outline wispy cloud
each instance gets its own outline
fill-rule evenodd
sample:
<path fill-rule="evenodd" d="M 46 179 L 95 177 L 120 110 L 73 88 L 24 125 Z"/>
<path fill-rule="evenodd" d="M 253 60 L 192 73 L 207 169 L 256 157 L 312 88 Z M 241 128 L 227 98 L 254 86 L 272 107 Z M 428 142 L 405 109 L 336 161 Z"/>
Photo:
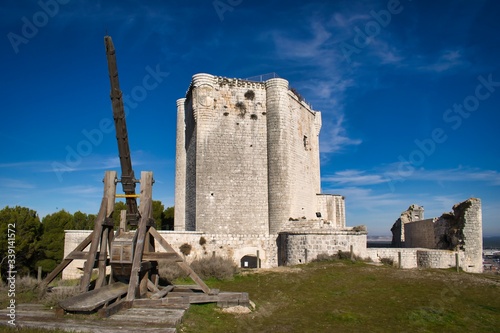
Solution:
<path fill-rule="evenodd" d="M 320 153 L 331 153 L 340 152 L 348 146 L 354 146 L 358 145 L 362 143 L 362 139 L 354 139 L 349 137 L 345 128 L 344 123 L 344 115 L 339 115 L 336 119 L 328 124 L 328 127 L 324 128 L 322 134 L 322 139 L 320 143 Z"/>
<path fill-rule="evenodd" d="M 416 169 L 409 175 L 405 178 L 409 180 L 428 181 L 432 181 L 440 183 L 449 182 L 483 182 L 487 185 L 496 186 L 500 186 L 500 173 L 495 170 L 484 170 L 477 168 L 459 166 L 458 168 L 436 170 Z M 400 172 L 396 170 L 396 166 L 392 165 L 384 172 L 384 175 L 392 179 L 396 179 L 401 178 Z"/>
<path fill-rule="evenodd" d="M 461 50 L 443 50 L 436 60 L 433 61 L 428 59 L 424 60 L 427 64 L 416 67 L 421 70 L 439 73 L 441 73 L 452 69 L 459 68 L 467 64 L 464 58 Z"/>
<path fill-rule="evenodd" d="M 439 183 L 452 182 L 481 182 L 491 186 L 500 186 L 500 173 L 495 170 L 482 170 L 477 168 L 463 167 L 459 167 L 450 169 L 428 170 L 422 168 L 414 171 L 404 179 L 410 181 L 426 181 Z M 397 165 L 389 165 L 373 170 L 359 170 L 349 169 L 336 172 L 332 175 L 327 175 L 321 179 L 325 184 L 331 184 L 337 186 L 368 186 L 390 182 L 396 179 L 401 179 L 400 173 L 397 169 Z"/>
<path fill-rule="evenodd" d="M 322 182 L 331 182 L 340 185 L 348 184 L 352 186 L 362 186 L 378 184 L 390 181 L 382 175 L 378 174 L 367 174 L 366 171 L 356 170 L 345 170 L 343 171 L 335 172 L 334 175 L 327 176 L 322 178 Z"/>
<path fill-rule="evenodd" d="M 36 185 L 30 182 L 25 181 L 20 179 L 10 178 L 0 178 L 0 188 L 22 189 L 32 189 L 36 188 Z"/>
<path fill-rule="evenodd" d="M 332 153 L 342 151 L 344 147 L 351 145 L 359 145 L 363 141 L 350 138 L 345 125 L 346 121 L 343 109 L 343 102 L 346 90 L 355 84 L 353 78 L 347 74 L 341 60 L 342 55 L 335 46 L 338 37 L 332 32 L 328 30 L 328 24 L 333 25 L 315 16 L 310 18 L 300 27 L 307 37 L 302 34 L 293 35 L 289 32 L 281 31 L 275 31 L 271 33 L 278 56 L 286 60 L 300 63 L 301 71 L 308 74 L 299 76 L 313 79 L 295 81 L 300 91 L 305 91 L 306 99 L 314 105 L 315 109 L 322 111 L 324 125 L 322 135 L 322 141 L 320 149 L 322 153 Z M 336 24 L 346 24 L 344 17 L 338 16 Z"/>

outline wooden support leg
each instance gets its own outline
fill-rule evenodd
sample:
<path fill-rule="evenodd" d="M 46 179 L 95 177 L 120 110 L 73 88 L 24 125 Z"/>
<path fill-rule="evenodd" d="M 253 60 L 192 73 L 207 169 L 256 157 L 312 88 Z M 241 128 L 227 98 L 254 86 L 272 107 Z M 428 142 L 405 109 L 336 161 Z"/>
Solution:
<path fill-rule="evenodd" d="M 106 270 L 107 254 L 108 240 L 110 228 L 108 227 L 104 227 L 102 232 L 101 239 L 100 249 L 98 261 L 98 277 L 96 281 L 95 289 L 99 289 L 101 287 L 105 284 Z"/>
<path fill-rule="evenodd" d="M 87 259 L 84 265 L 84 273 L 81 280 L 80 285 L 80 292 L 84 292 L 88 291 L 90 283 L 91 278 L 92 270 L 94 266 L 98 247 L 103 228 L 103 223 L 106 215 L 108 199 L 105 196 L 102 200 L 100 209 L 95 221 L 94 228 L 93 237 L 90 245 L 90 249 L 88 254 Z"/>

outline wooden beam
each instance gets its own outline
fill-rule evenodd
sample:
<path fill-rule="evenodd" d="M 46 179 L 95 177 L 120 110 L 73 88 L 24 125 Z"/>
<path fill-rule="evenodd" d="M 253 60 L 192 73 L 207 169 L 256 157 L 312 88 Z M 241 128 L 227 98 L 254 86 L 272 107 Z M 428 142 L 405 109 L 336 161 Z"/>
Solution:
<path fill-rule="evenodd" d="M 98 258 L 98 275 L 95 286 L 95 289 L 99 289 L 101 287 L 105 284 L 107 255 L 108 239 L 110 227 L 103 227 L 102 236 L 101 234 L 100 252 Z"/>
<path fill-rule="evenodd" d="M 116 171 L 106 171 L 104 178 L 104 193 L 99 212 L 95 220 L 94 227 L 93 237 L 91 242 L 87 260 L 84 266 L 84 273 L 81 280 L 80 287 L 80 291 L 83 292 L 88 291 L 89 285 L 90 283 L 92 270 L 95 264 L 97 248 L 101 242 L 101 239 L 103 235 L 103 230 L 106 219 L 112 217 L 114 206 L 116 191 Z M 106 233 L 106 242 L 108 237 Z"/>
<path fill-rule="evenodd" d="M 101 202 L 100 210 L 95 220 L 94 225 L 93 237 L 91 242 L 90 247 L 84 267 L 84 273 L 81 280 L 80 285 L 80 292 L 84 292 L 88 291 L 89 285 L 90 283 L 92 270 L 94 266 L 96 258 L 96 254 L 98 247 L 103 228 L 102 223 L 104 221 L 107 208 L 107 198 L 104 197 Z"/>
<path fill-rule="evenodd" d="M 175 250 L 158 232 L 154 227 L 149 228 L 149 232 L 155 239 L 165 250 L 168 253 L 175 253 L 183 260 L 181 256 Z"/>
<path fill-rule="evenodd" d="M 143 260 L 148 260 L 155 261 L 164 259 L 171 260 L 179 261 L 183 261 L 183 260 L 177 253 L 157 252 L 151 252 L 147 253 L 143 253 Z"/>
<path fill-rule="evenodd" d="M 73 256 L 77 256 L 81 253 L 87 254 L 82 251 L 90 244 L 93 237 L 93 232 L 87 236 L 68 256 L 42 281 L 42 289 L 55 279 L 59 273 L 60 273 L 75 259 L 79 259 L 81 258 L 73 258 Z M 85 257 L 81 259 L 86 259 Z"/>
<path fill-rule="evenodd" d="M 177 263 L 184 271 L 188 273 L 189 276 L 194 282 L 198 284 L 203 291 L 203 292 L 207 294 L 211 294 L 211 290 L 210 289 L 204 282 L 192 269 L 186 262 L 177 262 Z"/>
<path fill-rule="evenodd" d="M 159 299 L 165 296 L 171 291 L 175 288 L 174 287 L 173 285 L 169 285 L 169 286 L 163 288 L 151 296 L 151 299 Z"/>
<path fill-rule="evenodd" d="M 143 202 L 143 199 L 141 199 L 140 207 L 142 208 L 141 217 L 138 228 L 136 231 L 137 238 L 136 243 L 130 278 L 128 291 L 126 299 L 128 301 L 133 301 L 138 294 L 139 280 L 139 274 L 141 270 L 142 255 L 143 255 L 145 237 L 147 233 L 147 221 L 151 212 L 152 204 L 150 199 L 146 199 L 147 202 Z M 141 194 L 142 192 L 142 179 L 141 177 Z"/>

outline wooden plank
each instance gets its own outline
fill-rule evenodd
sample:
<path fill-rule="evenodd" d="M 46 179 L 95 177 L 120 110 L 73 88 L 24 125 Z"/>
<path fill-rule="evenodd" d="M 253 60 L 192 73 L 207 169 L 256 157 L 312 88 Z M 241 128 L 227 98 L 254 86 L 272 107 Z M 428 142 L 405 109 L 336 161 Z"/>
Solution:
<path fill-rule="evenodd" d="M 74 251 L 68 255 L 65 259 L 76 260 L 84 260 L 88 258 L 88 252 L 74 252 Z"/>
<path fill-rule="evenodd" d="M 177 262 L 178 265 L 185 271 L 186 271 L 191 279 L 200 286 L 205 293 L 209 294 L 211 293 L 210 289 L 204 282 L 192 269 L 186 262 Z"/>
<path fill-rule="evenodd" d="M 123 300 L 121 300 L 107 307 L 103 308 L 98 311 L 98 315 L 102 318 L 107 318 L 119 312 L 119 311 L 128 309 L 132 308 L 132 302 L 128 302 Z"/>
<path fill-rule="evenodd" d="M 120 224 L 119 233 L 126 232 L 127 232 L 127 223 L 126 219 L 127 211 L 125 210 L 121 210 L 120 213 Z"/>
<path fill-rule="evenodd" d="M 176 253 L 158 252 L 151 252 L 149 253 L 144 253 L 143 256 L 143 260 L 148 260 L 155 261 L 164 259 L 182 261 L 184 260 Z"/>
<path fill-rule="evenodd" d="M 151 299 L 159 299 L 165 296 L 171 291 L 175 288 L 174 287 L 173 285 L 168 285 L 170 286 L 165 287 L 157 292 L 151 296 Z"/>
<path fill-rule="evenodd" d="M 155 292 L 155 293 L 160 291 L 154 283 L 148 279 L 147 284 L 147 289 L 151 292 Z"/>
<path fill-rule="evenodd" d="M 104 191 L 99 212 L 95 220 L 93 236 L 91 242 L 87 260 L 84 266 L 84 273 L 81 280 L 80 287 L 80 291 L 84 292 L 88 290 L 90 283 L 92 270 L 95 263 L 95 256 L 102 236 L 103 226 L 106 219 L 112 217 L 114 206 L 116 191 L 116 171 L 106 171 L 104 178 Z"/>
<path fill-rule="evenodd" d="M 100 251 L 98 257 L 98 275 L 94 289 L 98 289 L 105 284 L 106 271 L 107 257 L 107 243 L 110 230 L 109 231 L 110 227 L 103 227 L 103 231 L 101 236 Z"/>
<path fill-rule="evenodd" d="M 91 242 L 91 241 L 93 237 L 93 232 L 87 236 L 63 261 L 42 281 L 42 289 L 44 289 L 48 284 L 54 280 L 56 276 L 60 273 L 74 260 L 71 256 L 76 255 L 86 248 Z M 81 259 L 85 259 L 87 258 L 83 258 Z"/>
<path fill-rule="evenodd" d="M 162 237 L 154 227 L 151 227 L 149 230 L 150 234 L 153 235 L 153 236 L 160 245 L 164 248 L 167 253 L 174 253 L 178 254 L 179 258 L 180 258 L 183 260 L 182 258 L 168 242 Z"/>
<path fill-rule="evenodd" d="M 113 284 L 105 286 L 99 289 L 92 290 L 76 296 L 68 298 L 60 302 L 59 304 L 63 309 L 67 311 L 82 312 L 88 312 L 92 311 L 105 304 L 127 293 L 128 286 L 124 283 L 117 282 Z"/>
<path fill-rule="evenodd" d="M 139 213 L 141 213 L 141 217 L 138 228 L 136 231 L 137 238 L 133 261 L 132 265 L 132 269 L 130 277 L 129 287 L 127 295 L 127 301 L 133 301 L 135 298 L 138 291 L 139 283 L 139 273 L 141 269 L 141 264 L 145 238 L 148 228 L 146 224 L 147 220 L 151 213 L 152 204 L 151 199 L 146 199 L 147 202 L 143 202 L 142 197 L 141 199 L 140 207 L 144 210 Z M 142 192 L 142 180 L 141 178 L 141 194 Z"/>
<path fill-rule="evenodd" d="M 104 197 L 101 202 L 100 210 L 95 220 L 94 225 L 93 237 L 90 244 L 90 248 L 88 253 L 87 260 L 84 265 L 84 273 L 81 280 L 80 285 L 80 291 L 83 292 L 88 291 L 90 283 L 92 270 L 95 262 L 96 254 L 103 228 L 102 223 L 104 220 L 107 208 L 107 198 Z"/>

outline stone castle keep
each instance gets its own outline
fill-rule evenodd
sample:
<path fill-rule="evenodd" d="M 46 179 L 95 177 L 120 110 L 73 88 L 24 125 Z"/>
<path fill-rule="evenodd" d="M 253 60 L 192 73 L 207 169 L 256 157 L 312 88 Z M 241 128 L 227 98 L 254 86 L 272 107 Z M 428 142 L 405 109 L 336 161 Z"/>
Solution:
<path fill-rule="evenodd" d="M 339 230 L 345 227 L 344 197 L 321 194 L 319 151 L 319 134 L 321 127 L 321 112 L 313 111 L 299 96 L 289 89 L 287 81 L 278 77 L 264 82 L 255 82 L 219 77 L 207 74 L 196 74 L 185 97 L 177 101 L 177 138 L 175 198 L 175 230 L 202 231 L 208 233 L 276 234 L 284 230 L 291 220 L 326 220 Z"/>
<path fill-rule="evenodd" d="M 367 248 L 367 233 L 364 227 L 346 227 L 344 196 L 321 193 L 319 147 L 319 135 L 321 127 L 321 113 L 312 109 L 295 90 L 290 89 L 286 79 L 274 78 L 262 82 L 221 77 L 208 74 L 195 74 L 185 96 L 177 101 L 177 115 L 174 231 L 158 231 L 176 250 L 188 243 L 192 248 L 190 254 L 185 257 L 187 261 L 214 255 L 231 258 L 242 267 L 259 267 L 266 268 L 310 262 L 320 254 L 335 254 L 339 251 L 352 251 L 355 255 L 378 262 L 383 258 L 391 258 L 400 268 L 448 268 L 457 265 L 468 272 L 482 272 L 482 231 L 481 202 L 477 199 L 470 199 L 459 205 L 455 212 L 445 214 L 439 219 L 423 220 L 423 208 L 415 205 L 391 228 L 396 240 L 393 248 Z M 65 255 L 69 254 L 91 231 L 65 231 Z M 83 266 L 83 260 L 74 260 L 63 273 L 63 278 L 74 278 L 80 275 L 77 269 Z"/>

